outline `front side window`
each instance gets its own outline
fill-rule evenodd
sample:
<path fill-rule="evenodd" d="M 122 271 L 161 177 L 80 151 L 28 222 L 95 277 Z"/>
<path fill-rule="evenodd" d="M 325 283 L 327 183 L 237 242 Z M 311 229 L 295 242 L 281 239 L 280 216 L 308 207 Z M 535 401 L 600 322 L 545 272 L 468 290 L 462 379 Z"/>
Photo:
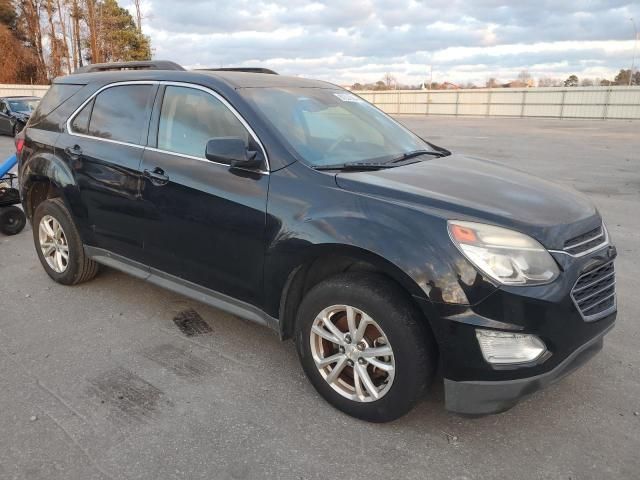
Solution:
<path fill-rule="evenodd" d="M 394 160 L 406 153 L 423 150 L 432 150 L 431 146 L 372 105 L 352 93 L 342 90 L 332 89 L 284 87 L 285 88 L 247 88 L 239 91 L 248 100 L 293 148 L 305 162 L 313 166 L 321 166 L 362 162 L 385 162 Z"/>
<path fill-rule="evenodd" d="M 94 101 L 93 108 L 90 115 L 88 134 L 92 136 L 134 144 L 144 143 L 143 136 L 146 137 L 147 127 L 147 117 L 152 85 L 142 85 L 126 85 L 111 87 L 98 94 Z M 85 115 L 84 109 L 78 116 Z M 76 118 L 79 122 L 85 120 Z"/>
<path fill-rule="evenodd" d="M 159 123 L 157 148 L 163 150 L 192 156 L 205 159 L 206 143 L 213 138 L 230 137 L 241 138 L 248 146 L 249 134 L 247 130 L 234 114 L 219 100 L 207 92 L 187 87 L 167 86 L 164 95 Z"/>
<path fill-rule="evenodd" d="M 5 113 L 7 113 L 7 108 L 4 102 L 0 102 L 0 112 Z"/>

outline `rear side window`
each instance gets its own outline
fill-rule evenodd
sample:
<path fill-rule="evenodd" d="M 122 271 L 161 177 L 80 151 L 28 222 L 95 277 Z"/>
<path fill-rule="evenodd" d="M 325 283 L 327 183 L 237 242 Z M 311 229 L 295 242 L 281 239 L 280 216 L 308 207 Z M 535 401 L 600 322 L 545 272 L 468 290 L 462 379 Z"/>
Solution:
<path fill-rule="evenodd" d="M 150 97 L 153 87 L 149 85 L 124 85 L 109 88 L 98 94 L 94 102 L 89 121 L 88 134 L 92 136 L 134 144 L 140 144 L 147 131 L 147 117 Z M 78 116 L 85 115 L 86 106 Z M 76 117 L 71 125 L 75 124 Z M 83 124 L 79 123 L 81 130 Z"/>
<path fill-rule="evenodd" d="M 249 135 L 247 130 L 234 114 L 219 100 L 207 92 L 187 87 L 168 86 L 165 90 L 159 124 L 157 149 L 184 154 L 201 158 L 205 158 L 205 151 L 208 140 L 221 137 L 232 137 L 241 138 L 248 145 Z"/>
<path fill-rule="evenodd" d="M 48 90 L 36 109 L 32 117 L 31 122 L 36 123 L 49 114 L 77 92 L 85 85 L 65 84 L 53 84 Z"/>

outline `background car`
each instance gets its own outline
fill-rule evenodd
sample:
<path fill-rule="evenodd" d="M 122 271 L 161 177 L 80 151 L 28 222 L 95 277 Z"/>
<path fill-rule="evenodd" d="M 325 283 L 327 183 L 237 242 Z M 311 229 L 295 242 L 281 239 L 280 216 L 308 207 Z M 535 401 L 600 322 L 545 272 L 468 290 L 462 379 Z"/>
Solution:
<path fill-rule="evenodd" d="M 10 97 L 0 97 L 0 133 L 15 136 L 24 128 L 32 113 L 37 107 L 40 101 L 40 97 L 24 96 L 14 96 Z"/>

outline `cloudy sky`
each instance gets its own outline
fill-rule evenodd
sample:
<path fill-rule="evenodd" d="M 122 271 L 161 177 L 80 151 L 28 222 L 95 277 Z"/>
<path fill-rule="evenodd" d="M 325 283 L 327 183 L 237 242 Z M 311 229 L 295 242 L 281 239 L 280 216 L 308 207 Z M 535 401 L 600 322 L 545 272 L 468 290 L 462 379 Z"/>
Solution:
<path fill-rule="evenodd" d="M 611 78 L 622 68 L 630 68 L 634 46 L 633 16 L 640 29 L 640 0 L 430 0 L 332 0 L 317 2 L 293 0 L 271 1 L 251 0 L 144 0 L 144 31 L 151 37 L 155 58 L 173 60 L 188 67 L 223 66 L 264 66 L 285 74 L 308 76 L 342 84 L 377 81 L 388 71 L 401 82 L 417 84 L 428 78 L 431 67 L 434 81 L 471 82 L 482 85 L 491 76 L 503 81 L 513 79 L 525 68 L 535 77 L 566 78 L 571 72 L 581 77 Z M 120 0 L 123 5 L 131 4 L 131 0 Z"/>

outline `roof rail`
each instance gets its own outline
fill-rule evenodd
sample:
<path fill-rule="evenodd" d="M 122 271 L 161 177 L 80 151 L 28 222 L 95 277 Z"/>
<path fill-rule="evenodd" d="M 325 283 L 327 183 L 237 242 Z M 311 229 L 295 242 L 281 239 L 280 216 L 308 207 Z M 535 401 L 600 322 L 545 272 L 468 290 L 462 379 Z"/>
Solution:
<path fill-rule="evenodd" d="M 278 75 L 278 73 L 270 69 L 265 68 L 253 67 L 230 67 L 226 68 L 209 68 L 195 69 L 201 71 L 232 71 L 250 73 L 257 73 Z"/>
<path fill-rule="evenodd" d="M 182 71 L 186 70 L 182 66 L 170 61 L 158 60 L 156 61 L 141 61 L 119 62 L 92 64 L 76 69 L 72 74 L 89 73 L 120 70 L 178 70 Z"/>

